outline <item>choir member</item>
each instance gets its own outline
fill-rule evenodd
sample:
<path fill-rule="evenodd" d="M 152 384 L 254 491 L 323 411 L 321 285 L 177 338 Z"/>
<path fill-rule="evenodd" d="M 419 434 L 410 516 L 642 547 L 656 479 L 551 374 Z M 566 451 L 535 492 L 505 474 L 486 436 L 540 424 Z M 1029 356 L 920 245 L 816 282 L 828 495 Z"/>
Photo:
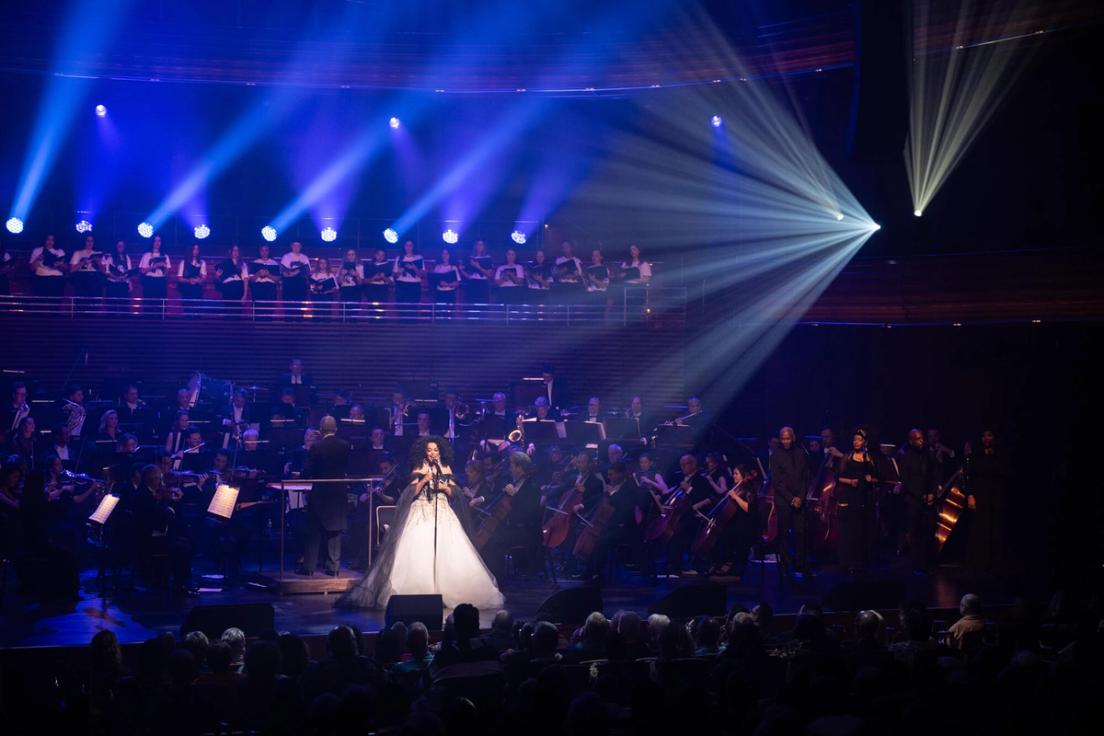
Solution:
<path fill-rule="evenodd" d="M 32 293 L 36 296 L 46 296 L 55 297 L 63 295 L 65 282 L 64 276 L 67 268 L 64 250 L 55 245 L 55 236 L 49 232 L 45 237 L 43 245 L 32 250 L 29 263 L 32 275 Z"/>

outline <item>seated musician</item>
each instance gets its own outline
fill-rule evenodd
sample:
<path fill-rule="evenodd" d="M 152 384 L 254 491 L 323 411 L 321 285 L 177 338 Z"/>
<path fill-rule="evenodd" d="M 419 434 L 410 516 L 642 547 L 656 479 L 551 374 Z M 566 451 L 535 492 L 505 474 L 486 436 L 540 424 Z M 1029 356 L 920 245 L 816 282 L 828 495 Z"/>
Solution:
<path fill-rule="evenodd" d="M 54 428 L 51 433 L 52 437 L 52 446 L 50 449 L 50 454 L 61 459 L 67 468 L 73 469 L 77 460 L 78 450 L 71 445 L 71 436 L 70 431 L 67 425 L 61 424 Z"/>
<path fill-rule="evenodd" d="M 165 452 L 171 455 L 185 448 L 185 433 L 188 429 L 190 425 L 190 415 L 186 409 L 179 409 L 175 413 L 172 425 L 167 433 L 164 448 Z"/>
<path fill-rule="evenodd" d="M 304 362 L 299 358 L 292 358 L 289 364 L 289 370 L 278 378 L 273 387 L 273 393 L 279 397 L 281 390 L 287 387 L 291 387 L 295 390 L 296 403 L 302 405 L 313 404 L 315 400 L 313 376 L 305 372 Z"/>
<path fill-rule="evenodd" d="M 312 427 L 305 430 L 303 444 L 299 447 L 294 449 L 289 452 L 283 467 L 283 473 L 285 478 L 299 478 L 304 470 L 309 452 L 316 442 L 321 438 L 321 434 L 317 428 Z"/>
<path fill-rule="evenodd" d="M 180 460 L 176 465 L 177 469 L 189 472 L 198 472 L 208 467 L 211 462 L 211 457 L 209 452 L 204 451 L 204 444 L 201 431 L 196 426 L 190 426 L 185 433 L 185 447 L 174 455 Z"/>
<path fill-rule="evenodd" d="M 607 448 L 607 457 L 605 465 L 606 468 L 611 467 L 617 463 L 623 461 L 625 454 L 624 450 L 621 445 L 612 442 Z"/>
<path fill-rule="evenodd" d="M 249 426 L 252 418 L 249 411 L 250 407 L 247 405 L 248 393 L 245 389 L 239 389 L 234 392 L 230 405 L 221 420 L 222 432 L 222 439 L 221 446 L 228 449 L 236 447 L 245 428 Z"/>
<path fill-rule="evenodd" d="M 340 389 L 335 389 L 333 404 L 326 413 L 332 416 L 339 422 L 344 419 L 349 418 L 352 404 L 352 395 L 351 391 Z"/>
<path fill-rule="evenodd" d="M 27 387 L 23 382 L 19 381 L 12 384 L 11 401 L 0 416 L 0 430 L 9 434 L 13 433 L 22 419 L 31 414 L 31 408 L 27 400 Z"/>
<path fill-rule="evenodd" d="M 267 445 L 261 443 L 259 431 L 253 427 L 244 431 L 242 437 L 242 445 L 237 455 L 236 469 L 240 472 L 244 472 L 249 478 L 260 478 L 273 473 L 274 469 L 273 457 Z"/>
<path fill-rule="evenodd" d="M 531 412 L 527 413 L 527 418 L 542 420 L 553 420 L 556 418 L 554 410 L 551 407 L 547 398 L 540 396 L 535 399 Z"/>
<path fill-rule="evenodd" d="M 637 511 L 640 505 L 640 489 L 629 473 L 626 464 L 620 460 L 610 465 L 603 489 L 604 495 L 602 499 L 612 505 L 612 511 L 607 521 L 600 531 L 596 545 L 588 560 L 586 578 L 591 584 L 598 585 L 602 583 L 610 551 L 620 544 L 628 544 L 638 551 L 641 536 L 637 527 L 639 517 Z"/>
<path fill-rule="evenodd" d="M 87 413 L 84 404 L 84 390 L 78 384 L 70 384 L 66 389 L 66 398 L 62 399 L 60 409 L 65 418 L 65 423 L 69 430 L 70 436 L 75 439 L 81 439 Z"/>
<path fill-rule="evenodd" d="M 147 465 L 142 469 L 140 486 L 134 494 L 132 506 L 134 521 L 135 544 L 140 560 L 149 560 L 154 553 L 167 554 L 173 583 L 173 591 L 179 594 L 194 595 L 195 591 L 190 587 L 192 554 L 192 547 L 186 538 L 179 533 L 174 505 L 174 497 L 165 484 L 162 469 L 155 465 Z"/>
<path fill-rule="evenodd" d="M 498 525 L 483 551 L 484 559 L 501 587 L 505 579 L 504 564 L 506 554 L 513 548 L 523 548 L 525 553 L 520 559 L 520 571 L 524 572 L 533 569 L 541 559 L 542 519 L 541 495 L 531 458 L 523 452 L 512 452 L 509 458 L 510 480 L 502 488 L 498 495 L 485 506 L 493 516 L 496 507 L 506 499 L 510 498 L 510 509 L 508 515 Z"/>
<path fill-rule="evenodd" d="M 293 387 L 287 386 L 282 389 L 279 395 L 279 402 L 271 406 L 271 419 L 274 426 L 279 427 L 283 427 L 290 426 L 298 420 L 300 413 L 296 406 L 296 392 Z"/>
<path fill-rule="evenodd" d="M 352 404 L 349 408 L 347 418 L 354 422 L 362 422 L 366 421 L 366 413 L 363 405 L 358 403 L 359 404 Z"/>
<path fill-rule="evenodd" d="M 655 418 L 644 410 L 641 396 L 636 395 L 631 398 L 630 405 L 625 415 L 628 419 L 635 421 L 636 427 L 638 434 L 634 436 L 645 437 L 648 432 L 653 429 L 655 422 Z"/>
<path fill-rule="evenodd" d="M 667 554 L 667 568 L 669 577 L 697 574 L 688 560 L 684 563 L 684 558 L 689 551 L 699 525 L 692 520 L 699 518 L 696 514 L 705 510 L 716 501 L 716 495 L 712 486 L 700 471 L 699 463 L 696 456 L 687 452 L 681 457 L 679 462 L 681 473 L 676 479 L 678 484 L 674 490 L 685 493 L 692 510 L 684 516 L 669 544 Z"/>
<path fill-rule="evenodd" d="M 592 396 L 588 401 L 586 414 L 583 420 L 590 422 L 602 422 L 603 418 L 600 399 L 596 396 Z"/>
<path fill-rule="evenodd" d="M 137 425 L 147 423 L 150 419 L 150 414 L 146 403 L 140 398 L 138 386 L 129 383 L 121 396 L 116 409 L 119 415 L 120 423 L 130 431 L 137 429 Z"/>
<path fill-rule="evenodd" d="M 584 450 L 577 453 L 574 460 L 574 468 L 576 472 L 575 484 L 583 488 L 583 497 L 581 503 L 577 504 L 574 510 L 577 513 L 591 513 L 601 500 L 604 483 L 602 476 L 598 473 L 593 459 L 588 451 Z"/>
<path fill-rule="evenodd" d="M 637 482 L 644 491 L 649 489 L 663 497 L 671 493 L 673 489 L 667 485 L 662 475 L 656 468 L 654 460 L 650 453 L 641 453 L 638 459 L 638 471 L 634 474 Z"/>
<path fill-rule="evenodd" d="M 430 426 L 431 418 L 430 413 L 426 411 L 420 411 L 417 416 L 416 423 L 416 437 L 427 437 L 432 435 Z"/>
<path fill-rule="evenodd" d="M 19 423 L 15 431 L 11 436 L 4 453 L 16 456 L 25 464 L 32 468 L 39 457 L 37 442 L 38 438 L 35 419 L 31 416 L 25 416 Z"/>
<path fill-rule="evenodd" d="M 99 429 L 96 439 L 97 443 L 104 442 L 107 446 L 112 447 L 116 444 L 121 433 L 119 428 L 120 420 L 119 413 L 113 409 L 105 411 L 101 417 L 99 425 Z"/>
<path fill-rule="evenodd" d="M 687 414 L 681 417 L 678 423 L 682 425 L 698 428 L 703 428 L 706 424 L 706 417 L 703 410 L 701 399 L 696 396 L 690 396 L 687 401 Z"/>

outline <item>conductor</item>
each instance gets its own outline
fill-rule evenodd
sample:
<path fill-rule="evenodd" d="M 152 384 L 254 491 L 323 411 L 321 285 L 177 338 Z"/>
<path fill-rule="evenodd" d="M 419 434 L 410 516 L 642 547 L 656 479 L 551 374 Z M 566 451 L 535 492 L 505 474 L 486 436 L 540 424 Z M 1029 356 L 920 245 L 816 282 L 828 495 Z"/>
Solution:
<path fill-rule="evenodd" d="M 305 517 L 305 545 L 302 567 L 295 572 L 300 575 L 311 576 L 316 569 L 320 544 L 325 540 L 326 546 L 325 573 L 336 577 L 340 571 L 341 536 L 347 525 L 346 499 L 347 485 L 339 483 L 316 484 L 310 492 Z M 310 448 L 302 477 L 323 479 L 341 478 L 346 476 L 350 447 L 347 442 L 337 437 L 337 424 L 335 418 L 328 415 L 321 418 L 320 427 L 322 438 Z"/>

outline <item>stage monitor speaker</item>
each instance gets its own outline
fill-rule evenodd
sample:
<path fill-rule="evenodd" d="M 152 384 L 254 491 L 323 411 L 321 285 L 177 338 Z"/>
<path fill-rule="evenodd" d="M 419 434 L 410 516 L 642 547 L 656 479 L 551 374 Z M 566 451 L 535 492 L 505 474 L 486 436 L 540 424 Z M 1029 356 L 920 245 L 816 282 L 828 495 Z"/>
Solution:
<path fill-rule="evenodd" d="M 894 609 L 905 599 L 906 589 L 904 582 L 898 579 L 870 579 L 866 580 L 844 580 L 829 591 L 822 600 L 825 608 L 836 611 L 856 611 L 866 609 Z"/>
<path fill-rule="evenodd" d="M 581 624 L 591 612 L 603 611 L 603 602 L 601 591 L 597 588 L 587 586 L 561 590 L 554 593 L 541 603 L 535 617 L 535 621 L 546 621 L 554 623 Z"/>
<path fill-rule="evenodd" d="M 688 619 L 699 615 L 722 616 L 726 614 L 727 592 L 724 585 L 712 582 L 705 582 L 678 588 L 649 606 L 649 613 L 662 614 L 677 619 Z"/>
<path fill-rule="evenodd" d="M 443 617 L 444 603 L 441 595 L 433 594 L 431 595 L 392 595 L 387 604 L 385 615 L 385 627 L 390 628 L 395 622 L 401 622 L 408 625 L 415 622 L 421 622 L 431 631 L 439 631 L 443 629 Z"/>
<path fill-rule="evenodd" d="M 275 630 L 275 614 L 273 606 L 269 603 L 256 603 L 250 604 L 216 605 L 199 605 L 191 608 L 180 629 L 181 638 L 190 631 L 201 631 L 212 639 L 218 638 L 227 629 L 233 627 L 241 629 L 247 637 L 254 637 Z"/>

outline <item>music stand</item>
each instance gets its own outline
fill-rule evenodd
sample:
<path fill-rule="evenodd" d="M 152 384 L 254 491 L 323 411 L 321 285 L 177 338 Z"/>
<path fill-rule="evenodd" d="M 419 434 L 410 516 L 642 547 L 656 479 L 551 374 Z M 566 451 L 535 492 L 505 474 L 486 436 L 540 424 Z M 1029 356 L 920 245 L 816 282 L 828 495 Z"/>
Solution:
<path fill-rule="evenodd" d="M 662 446 L 684 448 L 693 448 L 695 435 L 694 428 L 688 426 L 663 424 L 656 428 L 656 446 Z"/>
<path fill-rule="evenodd" d="M 226 484 L 221 484 L 217 486 L 207 509 L 208 514 L 227 521 L 231 519 L 235 510 L 239 493 L 239 489 L 230 486 Z"/>
<path fill-rule="evenodd" d="M 596 449 L 599 442 L 606 438 L 605 427 L 601 422 L 589 421 L 565 421 L 566 437 L 570 443 L 590 449 Z"/>
<path fill-rule="evenodd" d="M 526 443 L 554 443 L 566 437 L 563 423 L 552 420 L 542 420 L 534 418 L 523 420 L 522 425 L 524 438 Z"/>

